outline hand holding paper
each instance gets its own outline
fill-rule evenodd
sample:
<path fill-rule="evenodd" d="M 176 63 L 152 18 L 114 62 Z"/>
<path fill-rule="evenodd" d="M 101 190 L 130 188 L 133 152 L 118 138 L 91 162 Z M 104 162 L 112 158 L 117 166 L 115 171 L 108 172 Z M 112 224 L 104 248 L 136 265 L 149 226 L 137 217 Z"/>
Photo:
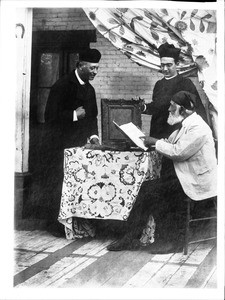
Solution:
<path fill-rule="evenodd" d="M 142 137 L 144 136 L 140 137 L 139 137 L 143 142 L 146 147 L 152 147 L 154 144 L 155 146 L 155 144 L 158 139 L 148 136 L 148 137 L 146 136 Z"/>
<path fill-rule="evenodd" d="M 137 145 L 137 146 L 146 151 L 148 149 L 144 144 L 144 143 L 141 138 L 145 137 L 144 133 L 134 124 L 132 122 L 121 125 L 118 125 L 114 120 L 113 122 L 118 129 Z"/>

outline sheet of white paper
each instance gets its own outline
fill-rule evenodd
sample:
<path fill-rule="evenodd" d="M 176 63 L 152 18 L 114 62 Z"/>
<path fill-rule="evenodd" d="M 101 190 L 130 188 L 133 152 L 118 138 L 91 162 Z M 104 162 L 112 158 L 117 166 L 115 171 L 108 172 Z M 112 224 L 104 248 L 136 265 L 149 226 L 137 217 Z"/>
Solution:
<path fill-rule="evenodd" d="M 144 150 L 145 150 L 149 149 L 144 145 L 144 142 L 139 138 L 144 136 L 144 133 L 135 125 L 131 122 L 119 126 L 121 130 L 123 130 L 126 134 L 136 145 Z"/>

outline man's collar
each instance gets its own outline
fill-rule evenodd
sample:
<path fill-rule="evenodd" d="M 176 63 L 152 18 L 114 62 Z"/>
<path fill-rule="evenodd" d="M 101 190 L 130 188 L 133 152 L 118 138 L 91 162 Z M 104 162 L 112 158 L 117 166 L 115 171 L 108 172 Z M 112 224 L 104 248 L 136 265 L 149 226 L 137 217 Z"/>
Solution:
<path fill-rule="evenodd" d="M 78 80 L 81 85 L 85 85 L 85 83 L 80 77 L 78 74 L 77 69 L 75 71 L 75 76 L 76 76 Z"/>
<path fill-rule="evenodd" d="M 187 126 L 194 121 L 192 121 L 193 119 L 198 114 L 195 112 L 193 113 L 187 117 L 182 121 L 182 125 L 183 127 L 187 127 Z"/>
<path fill-rule="evenodd" d="M 177 72 L 177 74 L 171 77 L 167 78 L 164 76 L 165 81 L 166 80 L 169 80 L 175 78 L 178 74 Z"/>

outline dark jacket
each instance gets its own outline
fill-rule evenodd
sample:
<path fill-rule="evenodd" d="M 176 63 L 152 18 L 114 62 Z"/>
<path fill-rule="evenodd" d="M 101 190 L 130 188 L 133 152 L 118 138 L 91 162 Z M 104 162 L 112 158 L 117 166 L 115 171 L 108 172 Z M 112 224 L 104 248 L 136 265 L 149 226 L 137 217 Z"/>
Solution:
<path fill-rule="evenodd" d="M 168 80 L 164 78 L 156 82 L 153 92 L 152 102 L 146 105 L 146 111 L 143 113 L 147 114 L 152 115 L 151 125 L 150 132 L 150 136 L 157 138 L 166 138 L 176 129 L 178 125 L 174 125 L 172 126 L 167 123 L 167 121 L 169 114 L 168 107 L 169 109 L 171 99 L 174 94 L 180 91 L 187 91 L 196 95 L 196 99 L 197 105 L 196 112 L 207 122 L 206 112 L 199 95 L 195 86 L 193 82 L 188 78 L 182 76 L 178 74 L 177 76 L 173 78 Z"/>
<path fill-rule="evenodd" d="M 75 75 L 75 70 L 69 74 L 63 77 L 56 82 L 52 87 L 47 102 L 45 114 L 45 121 L 47 130 L 51 132 L 53 144 L 56 143 L 59 148 L 62 149 L 73 147 L 82 146 L 86 144 L 87 140 L 90 136 L 95 134 L 98 135 L 97 120 L 97 108 L 95 91 L 93 87 L 89 82 L 82 86 L 78 81 Z M 73 111 L 82 105 L 87 113 L 84 118 L 77 121 L 73 121 Z"/>

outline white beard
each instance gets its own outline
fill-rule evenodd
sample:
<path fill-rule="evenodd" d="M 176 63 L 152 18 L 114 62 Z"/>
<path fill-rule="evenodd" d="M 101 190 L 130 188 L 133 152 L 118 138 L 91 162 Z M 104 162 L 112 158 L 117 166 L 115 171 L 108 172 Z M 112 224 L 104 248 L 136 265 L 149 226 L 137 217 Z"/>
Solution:
<path fill-rule="evenodd" d="M 178 124 L 176 123 L 181 123 L 184 118 L 183 116 L 175 114 L 171 114 L 170 112 L 168 119 L 167 118 L 167 123 L 172 126 L 173 125 Z"/>

